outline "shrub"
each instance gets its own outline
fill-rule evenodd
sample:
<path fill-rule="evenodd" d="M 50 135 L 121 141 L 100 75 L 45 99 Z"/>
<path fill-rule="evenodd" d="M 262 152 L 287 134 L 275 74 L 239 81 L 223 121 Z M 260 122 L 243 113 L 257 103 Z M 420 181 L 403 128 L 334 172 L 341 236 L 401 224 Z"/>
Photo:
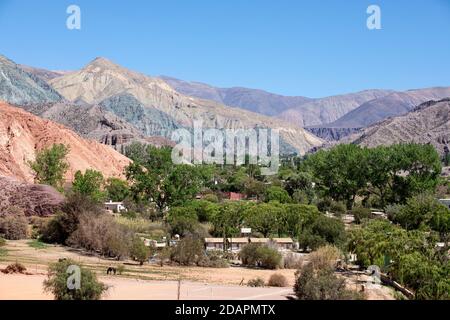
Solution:
<path fill-rule="evenodd" d="M 351 210 L 351 214 L 354 216 L 355 220 L 355 223 L 359 224 L 365 219 L 369 219 L 372 217 L 371 210 L 367 208 L 361 207 L 355 207 Z"/>
<path fill-rule="evenodd" d="M 308 264 L 296 273 L 296 281 L 294 287 L 294 291 L 299 300 L 354 300 L 363 299 L 363 296 L 357 292 L 346 289 L 345 279 L 339 278 L 334 274 L 333 270 L 328 268 L 316 270 L 312 264 Z"/>
<path fill-rule="evenodd" d="M 281 266 L 282 256 L 277 250 L 264 245 L 251 243 L 244 246 L 241 251 L 239 255 L 244 266 L 252 266 L 252 267 L 256 266 L 268 269 L 275 269 Z"/>
<path fill-rule="evenodd" d="M 247 285 L 250 287 L 264 287 L 265 285 L 265 280 L 259 277 L 254 279 L 249 280 Z"/>
<path fill-rule="evenodd" d="M 322 247 L 315 251 L 310 254 L 308 258 L 309 262 L 315 270 L 322 269 L 335 269 L 337 262 L 342 256 L 342 255 L 339 249 L 333 246 L 328 245 L 323 247 Z"/>
<path fill-rule="evenodd" d="M 95 217 L 91 217 L 86 215 L 80 217 L 78 228 L 71 235 L 67 241 L 68 244 L 75 247 L 83 248 L 87 250 L 101 253 L 103 255 L 120 259 L 129 256 L 131 246 L 132 236 L 131 232 L 125 227 L 118 224 L 114 221 L 114 218 L 106 214 Z"/>
<path fill-rule="evenodd" d="M 27 238 L 28 228 L 28 222 L 21 209 L 17 208 L 10 208 L 9 213 L 4 217 L 0 219 L 0 232 L 4 235 L 5 239 L 12 240 L 18 240 Z"/>
<path fill-rule="evenodd" d="M 182 265 L 187 265 L 198 264 L 198 263 L 203 255 L 203 245 L 202 241 L 191 237 L 187 237 L 182 239 L 172 251 L 171 254 L 171 260 Z"/>
<path fill-rule="evenodd" d="M 259 256 L 260 261 L 260 265 L 262 268 L 271 269 L 276 269 L 280 267 L 281 265 L 282 257 L 280 253 L 275 249 L 265 246 L 260 246 L 262 247 L 258 248 L 257 253 Z"/>
<path fill-rule="evenodd" d="M 287 287 L 288 283 L 286 278 L 284 275 L 280 274 L 272 274 L 268 282 L 268 286 L 273 287 Z"/>
<path fill-rule="evenodd" d="M 157 253 L 157 257 L 159 261 L 159 264 L 162 268 L 163 266 L 165 261 L 171 258 L 172 253 L 172 249 L 169 247 L 164 247 Z"/>
<path fill-rule="evenodd" d="M 51 220 L 47 224 L 42 233 L 42 240 L 46 242 L 53 243 L 66 244 L 66 242 L 71 235 L 78 227 L 80 221 L 80 217 L 84 216 L 89 217 L 96 217 L 104 212 L 103 207 L 98 203 L 87 197 L 77 193 L 72 193 L 68 195 L 62 207 L 60 212 Z"/>
<path fill-rule="evenodd" d="M 214 203 L 218 203 L 219 201 L 218 196 L 214 194 L 207 194 L 202 198 L 206 201 Z"/>
<path fill-rule="evenodd" d="M 249 243 L 243 247 L 239 253 L 239 256 L 241 260 L 243 265 L 248 266 L 256 266 L 258 262 L 258 259 L 257 250 L 260 246 L 259 244 L 253 243 Z"/>
<path fill-rule="evenodd" d="M 133 240 L 131 248 L 131 256 L 143 266 L 144 262 L 148 260 L 150 255 L 150 250 L 139 237 L 135 237 Z"/>
<path fill-rule="evenodd" d="M 283 265 L 285 269 L 299 269 L 302 267 L 303 263 L 303 258 L 293 253 L 289 253 L 283 257 Z"/>
<path fill-rule="evenodd" d="M 104 292 L 107 290 L 107 286 L 97 280 L 96 275 L 91 271 L 79 265 L 80 271 L 80 288 L 71 290 L 67 284 L 69 279 L 72 275 L 68 273 L 68 268 L 71 266 L 77 266 L 76 262 L 69 260 L 63 260 L 59 262 L 51 265 L 50 264 L 48 277 L 44 282 L 45 291 L 53 293 L 55 300 L 99 300 Z"/>
<path fill-rule="evenodd" d="M 2 247 L 6 245 L 6 240 L 4 238 L 0 237 L 0 247 Z"/>
<path fill-rule="evenodd" d="M 122 265 L 118 265 L 116 268 L 116 272 L 117 270 L 118 275 L 122 275 L 125 271 L 125 266 L 121 264 Z"/>
<path fill-rule="evenodd" d="M 327 197 L 327 198 L 320 199 L 317 203 L 317 208 L 322 212 L 330 211 L 331 205 L 333 200 L 332 199 Z"/>
<path fill-rule="evenodd" d="M 387 215 L 388 219 L 392 221 L 393 220 L 395 216 L 397 216 L 404 206 L 402 205 L 396 204 L 392 204 L 394 205 L 390 205 L 386 206 L 385 211 Z"/>
<path fill-rule="evenodd" d="M 227 261 L 223 256 L 224 256 L 223 252 L 219 251 L 209 251 L 205 256 L 201 258 L 198 264 L 198 265 L 202 267 L 219 268 L 225 268 L 229 267 L 229 265 Z"/>
<path fill-rule="evenodd" d="M 32 227 L 31 234 L 31 238 L 34 239 L 39 239 L 42 235 L 42 234 L 46 227 L 49 221 L 49 219 L 35 216 L 31 217 L 30 218 L 30 223 Z"/>
<path fill-rule="evenodd" d="M 23 265 L 17 262 L 16 263 L 8 265 L 2 272 L 6 274 L 21 273 L 21 274 L 25 273 L 26 269 L 27 268 Z"/>
<path fill-rule="evenodd" d="M 345 204 L 341 202 L 333 201 L 331 201 L 329 209 L 330 212 L 335 214 L 337 215 L 341 215 L 346 213 L 347 208 Z"/>

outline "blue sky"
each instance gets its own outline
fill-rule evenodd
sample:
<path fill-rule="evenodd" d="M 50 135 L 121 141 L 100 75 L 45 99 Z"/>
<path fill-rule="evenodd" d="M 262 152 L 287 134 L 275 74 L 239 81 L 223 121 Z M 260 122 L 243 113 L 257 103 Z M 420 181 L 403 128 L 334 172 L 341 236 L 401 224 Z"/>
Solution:
<path fill-rule="evenodd" d="M 187 80 L 195 80 L 222 87 L 239 86 L 262 89 L 280 94 L 319 97 L 374 88 L 385 88 L 401 90 L 434 86 L 450 86 L 450 0 L 260 0 L 129 0 L 125 1 L 87 0 L 42 0 L 38 1 L 20 0 L 0 0 L 0 52 L 17 62 L 45 68 L 69 70 L 78 69 L 96 57 L 103 56 L 129 68 L 151 75 L 168 75 Z M 371 4 L 378 4 L 381 8 L 383 29 L 370 31 L 366 27 L 366 9 Z M 71 3 L 81 7 L 81 30 L 67 30 L 66 25 L 66 9 Z"/>

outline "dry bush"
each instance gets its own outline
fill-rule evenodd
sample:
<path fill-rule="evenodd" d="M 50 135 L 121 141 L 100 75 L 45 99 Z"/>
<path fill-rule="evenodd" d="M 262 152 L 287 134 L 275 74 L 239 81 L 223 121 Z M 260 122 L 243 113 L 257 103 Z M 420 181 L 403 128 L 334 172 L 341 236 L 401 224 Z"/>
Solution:
<path fill-rule="evenodd" d="M 0 233 L 3 234 L 5 239 L 11 240 L 15 240 L 26 239 L 28 234 L 28 222 L 24 214 L 23 210 L 17 207 L 12 207 L 7 210 L 6 216 L 0 218 Z"/>
<path fill-rule="evenodd" d="M 38 216 L 33 216 L 29 218 L 31 227 L 31 238 L 34 239 L 39 239 L 42 235 L 44 231 L 45 231 L 50 220 L 49 218 L 37 217 Z"/>
<path fill-rule="evenodd" d="M 269 246 L 257 244 L 258 243 L 250 243 L 243 247 L 239 254 L 241 261 L 244 266 L 255 267 L 255 266 L 267 269 L 276 269 L 281 266 L 282 258 L 281 254 L 279 253 L 277 249 L 270 248 Z"/>
<path fill-rule="evenodd" d="M 299 269 L 302 267 L 303 263 L 303 258 L 300 256 L 293 253 L 289 253 L 285 255 L 283 259 L 283 265 L 285 269 Z"/>
<path fill-rule="evenodd" d="M 172 249 L 170 257 L 171 261 L 175 262 L 181 265 L 186 265 L 186 266 L 194 264 L 198 265 L 200 260 L 203 256 L 203 244 L 201 240 L 191 237 L 187 237 L 179 241 L 177 245 Z"/>
<path fill-rule="evenodd" d="M 26 269 L 27 268 L 23 265 L 17 262 L 16 263 L 8 265 L 2 272 L 6 274 L 21 273 L 21 274 L 25 273 Z"/>
<path fill-rule="evenodd" d="M 198 263 L 198 266 L 204 267 L 217 268 L 225 268 L 229 267 L 229 266 L 228 262 L 224 256 L 223 252 L 219 251 L 208 251 L 206 255 L 201 258 Z"/>
<path fill-rule="evenodd" d="M 250 287 L 264 287 L 265 285 L 265 280 L 259 277 L 258 278 L 252 279 L 248 281 L 247 285 Z"/>
<path fill-rule="evenodd" d="M 329 268 L 333 269 L 336 267 L 337 261 L 341 259 L 342 255 L 341 251 L 337 248 L 328 244 L 327 246 L 322 247 L 315 251 L 310 254 L 308 258 L 309 262 L 314 270 L 326 269 Z"/>
<path fill-rule="evenodd" d="M 333 269 L 327 267 L 315 270 L 312 264 L 308 264 L 296 273 L 296 281 L 294 287 L 294 292 L 299 300 L 359 300 L 364 299 L 364 295 L 355 291 L 347 289 L 346 282 L 344 278 L 335 275 Z"/>
<path fill-rule="evenodd" d="M 275 273 L 276 274 L 271 275 L 268 282 L 268 286 L 273 287 L 286 287 L 288 286 L 288 282 L 285 276 L 284 275 Z"/>
<path fill-rule="evenodd" d="M 88 215 L 84 215 L 79 218 L 79 224 L 77 230 L 71 234 L 68 240 L 69 245 L 100 253 L 105 256 L 121 258 L 127 257 L 129 255 L 131 244 L 133 237 L 131 232 L 125 227 L 116 223 L 113 217 L 106 214 L 102 214 L 94 217 Z"/>

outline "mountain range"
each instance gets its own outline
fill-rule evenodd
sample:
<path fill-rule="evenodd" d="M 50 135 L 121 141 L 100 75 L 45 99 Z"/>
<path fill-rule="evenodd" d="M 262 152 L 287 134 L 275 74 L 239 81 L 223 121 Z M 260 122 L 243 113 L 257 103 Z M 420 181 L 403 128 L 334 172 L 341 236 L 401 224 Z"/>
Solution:
<path fill-rule="evenodd" d="M 181 93 L 186 95 L 203 99 L 215 101 L 222 104 L 239 108 L 269 116 L 276 116 L 288 109 L 304 104 L 312 99 L 300 96 L 294 97 L 284 96 L 256 89 L 252 89 L 239 87 L 227 88 L 220 88 L 198 82 L 189 82 L 165 76 L 159 77 L 169 84 L 172 88 Z"/>
<path fill-rule="evenodd" d="M 188 95 L 220 102 L 229 105 L 275 117 L 297 126 L 305 127 L 308 131 L 321 138 L 334 141 L 359 131 L 366 127 L 383 120 L 407 113 L 418 105 L 427 101 L 443 99 L 450 96 L 450 87 L 441 87 L 418 89 L 401 92 L 390 90 L 367 90 L 359 92 L 314 99 L 301 96 L 293 97 L 279 95 L 260 90 L 236 87 L 232 88 L 219 88 L 198 82 L 189 82 L 169 77 L 160 77 L 176 90 Z"/>
<path fill-rule="evenodd" d="M 438 87 L 432 88 L 411 90 L 403 92 L 395 92 L 380 98 L 369 101 L 363 104 L 334 122 L 327 125 L 326 127 L 343 128 L 363 128 L 371 125 L 377 122 L 382 121 L 387 118 L 404 114 L 410 111 L 422 103 L 433 100 L 438 100 L 450 97 L 450 87 Z"/>
<path fill-rule="evenodd" d="M 444 150 L 444 146 L 450 142 L 450 98 L 437 101 L 429 101 L 418 106 L 408 113 L 382 121 L 366 128 L 361 132 L 345 138 L 342 143 L 353 143 L 368 147 L 374 147 L 382 145 L 389 145 L 399 143 L 412 143 L 431 144 L 442 154 Z"/>
<path fill-rule="evenodd" d="M 390 90 L 370 90 L 316 99 L 300 96 L 288 97 L 260 90 L 239 87 L 221 88 L 198 82 L 189 82 L 165 76 L 153 77 L 127 69 L 105 58 L 96 58 L 80 70 L 70 71 L 51 71 L 18 64 L 0 55 L 0 99 L 41 117 L 63 125 L 88 139 L 92 139 L 122 151 L 124 146 L 136 141 L 158 145 L 174 145 L 170 138 L 174 130 L 184 128 L 191 130 L 195 121 L 201 121 L 204 128 L 235 129 L 267 128 L 280 130 L 282 154 L 295 152 L 302 154 L 320 147 L 325 141 L 347 141 L 368 135 L 368 131 L 397 117 L 407 115 L 419 105 L 431 100 L 439 100 L 450 97 L 450 87 L 441 87 L 411 90 L 401 92 Z"/>
<path fill-rule="evenodd" d="M 126 120 L 146 135 L 170 136 L 171 131 L 179 127 L 192 128 L 194 121 L 203 121 L 203 128 L 232 129 L 242 129 L 265 128 L 279 129 L 282 140 L 287 144 L 293 147 L 298 153 L 303 154 L 313 147 L 320 145 L 322 141 L 302 128 L 271 117 L 223 105 L 214 101 L 201 99 L 187 96 L 176 91 L 161 79 L 147 76 L 124 68 L 104 58 L 97 58 L 82 69 L 50 80 L 49 84 L 61 95 L 67 100 L 76 104 L 98 104 Z"/>

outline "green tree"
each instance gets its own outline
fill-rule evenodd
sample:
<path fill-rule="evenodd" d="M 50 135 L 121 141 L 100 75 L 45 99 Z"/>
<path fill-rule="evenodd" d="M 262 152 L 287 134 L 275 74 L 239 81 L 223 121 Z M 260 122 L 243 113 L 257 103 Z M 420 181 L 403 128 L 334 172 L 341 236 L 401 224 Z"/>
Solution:
<path fill-rule="evenodd" d="M 212 218 L 212 223 L 214 227 L 214 233 L 223 237 L 224 241 L 224 250 L 226 250 L 226 241 L 227 237 L 232 237 L 235 235 L 239 234 L 239 228 L 243 226 L 244 218 L 244 213 L 248 208 L 253 206 L 253 204 L 249 203 L 226 202 L 221 205 L 219 209 Z"/>
<path fill-rule="evenodd" d="M 278 232 L 278 219 L 281 215 L 283 211 L 281 207 L 271 203 L 267 204 L 266 203 L 262 203 L 251 207 L 245 211 L 245 221 L 253 230 L 261 233 L 265 238 L 272 234 Z"/>
<path fill-rule="evenodd" d="M 172 207 L 169 211 L 167 218 L 167 223 L 168 223 L 171 235 L 175 235 L 177 234 L 181 236 L 186 236 L 195 232 L 199 224 L 197 216 L 194 208 L 190 207 Z"/>
<path fill-rule="evenodd" d="M 34 172 L 35 178 L 35 182 L 52 186 L 60 190 L 62 189 L 64 182 L 64 175 L 68 169 L 69 166 L 65 159 L 69 152 L 69 147 L 62 144 L 55 144 L 50 148 L 41 150 L 37 155 L 35 161 L 29 163 L 30 167 Z"/>
<path fill-rule="evenodd" d="M 310 173 L 306 172 L 298 172 L 298 173 L 290 175 L 287 179 L 285 183 L 285 188 L 289 195 L 292 197 L 296 190 L 302 190 L 304 191 L 312 189 L 313 178 Z"/>
<path fill-rule="evenodd" d="M 161 214 L 165 211 L 166 207 L 174 205 L 179 205 L 193 198 L 200 190 L 203 184 L 204 173 L 199 167 L 187 165 L 174 165 L 171 160 L 171 148 L 159 148 L 148 146 L 143 150 L 139 149 L 139 157 L 135 156 L 137 160 L 131 164 L 126 169 L 126 175 L 128 180 L 131 184 L 131 192 L 135 201 L 148 203 L 154 202 L 158 208 Z"/>
<path fill-rule="evenodd" d="M 255 197 L 257 200 L 264 196 L 266 190 L 266 186 L 264 183 L 253 178 L 249 178 L 245 181 L 244 186 L 244 192 L 246 196 L 250 198 Z"/>
<path fill-rule="evenodd" d="M 108 199 L 117 202 L 124 201 L 130 194 L 130 192 L 129 187 L 127 182 L 118 178 L 109 178 L 106 183 L 105 188 L 105 189 L 107 193 Z"/>
<path fill-rule="evenodd" d="M 324 195 L 338 201 L 344 201 L 349 209 L 353 206 L 356 197 L 360 190 L 366 187 L 367 183 L 367 167 L 366 150 L 352 144 L 350 145 L 340 145 L 328 151 L 320 151 L 307 159 L 304 164 L 308 168 L 310 168 L 317 183 L 317 187 L 323 191 Z"/>
<path fill-rule="evenodd" d="M 193 210 L 195 213 L 199 222 L 203 223 L 212 221 L 213 217 L 217 214 L 221 206 L 217 203 L 211 202 L 207 200 L 191 200 L 193 201 L 186 202 L 184 205 L 185 208 L 189 208 Z"/>
<path fill-rule="evenodd" d="M 319 214 L 317 207 L 308 205 L 290 204 L 283 205 L 283 206 L 277 221 L 277 225 L 281 231 L 280 233 L 289 235 L 292 238 L 296 238 L 306 230 L 309 225 L 310 227 L 317 218 Z"/>
<path fill-rule="evenodd" d="M 75 173 L 75 178 L 72 185 L 72 189 L 73 191 L 82 195 L 88 197 L 94 201 L 101 202 L 105 197 L 105 193 L 101 190 L 104 183 L 104 179 L 102 173 L 91 169 L 87 169 L 83 175 L 80 170 Z"/>
<path fill-rule="evenodd" d="M 319 215 L 312 223 L 311 225 L 307 226 L 299 237 L 299 241 L 301 246 L 305 249 L 309 248 L 314 250 L 318 248 L 327 244 L 332 244 L 338 247 L 342 247 L 345 243 L 346 237 L 345 227 L 343 223 L 340 219 L 332 218 L 327 217 L 323 215 Z"/>
<path fill-rule="evenodd" d="M 446 224 L 448 229 L 448 223 L 444 223 L 450 219 L 450 210 L 435 199 L 433 195 L 429 194 L 420 194 L 407 200 L 406 205 L 402 206 L 392 217 L 393 221 L 399 224 L 407 230 L 422 229 L 436 227 L 437 231 L 445 231 L 445 226 Z"/>
<path fill-rule="evenodd" d="M 45 291 L 52 293 L 54 296 L 55 300 L 99 300 L 104 292 L 107 290 L 107 286 L 97 280 L 96 275 L 91 271 L 79 265 L 80 271 L 80 287 L 72 290 L 68 287 L 68 281 L 71 276 L 68 272 L 70 266 L 77 266 L 76 262 L 71 260 L 63 260 L 61 261 L 50 265 L 48 278 L 44 282 Z"/>
<path fill-rule="evenodd" d="M 280 187 L 276 186 L 270 186 L 266 191 L 265 198 L 265 202 L 276 201 L 280 203 L 290 203 L 292 200 L 289 195 L 287 191 Z"/>

